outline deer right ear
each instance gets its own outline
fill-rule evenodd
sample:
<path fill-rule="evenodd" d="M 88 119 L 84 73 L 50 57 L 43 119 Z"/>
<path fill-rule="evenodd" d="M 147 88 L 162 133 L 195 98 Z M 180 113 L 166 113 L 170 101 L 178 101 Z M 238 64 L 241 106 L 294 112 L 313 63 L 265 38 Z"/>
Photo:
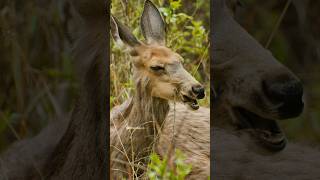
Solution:
<path fill-rule="evenodd" d="M 117 19 L 113 16 L 111 14 L 110 24 L 111 22 L 111 33 L 114 40 L 118 43 L 122 42 L 131 48 L 133 48 L 137 46 L 140 46 L 141 44 L 131 32 L 130 32 L 129 28 L 124 25 Z"/>
<path fill-rule="evenodd" d="M 163 45 L 165 44 L 165 23 L 158 9 L 157 8 L 150 0 L 146 0 L 144 5 L 144 9 L 141 18 L 141 28 L 143 36 L 145 37 L 148 43 L 157 43 Z"/>

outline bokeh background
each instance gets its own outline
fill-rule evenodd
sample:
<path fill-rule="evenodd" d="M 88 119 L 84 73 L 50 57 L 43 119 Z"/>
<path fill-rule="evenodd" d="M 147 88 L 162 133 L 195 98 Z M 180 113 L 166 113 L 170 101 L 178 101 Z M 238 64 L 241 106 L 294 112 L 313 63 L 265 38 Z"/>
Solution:
<path fill-rule="evenodd" d="M 45 126 L 50 122 L 54 121 L 58 118 L 66 118 L 71 110 L 78 89 L 78 85 L 72 64 L 71 47 L 73 40 L 69 32 L 73 31 L 71 22 L 73 11 L 69 3 L 65 0 L 30 0 L 26 1 L 16 0 L 1 0 L 0 3 L 0 151 L 2 151 L 12 143 L 19 139 L 30 137 L 36 134 Z"/>
<path fill-rule="evenodd" d="M 278 60 L 291 69 L 302 81 L 304 85 L 304 94 L 305 108 L 303 114 L 298 118 L 282 121 L 281 124 L 285 131 L 288 137 L 292 141 L 297 141 L 309 144 L 320 144 L 320 53 L 320 1 L 304 0 L 270 0 L 266 1 L 256 0 L 246 0 L 236 1 L 230 0 L 229 6 L 233 9 L 235 19 L 252 35 L 263 45 L 266 47 L 276 24 L 287 4 L 289 5 L 281 23 L 272 40 L 268 48 Z"/>

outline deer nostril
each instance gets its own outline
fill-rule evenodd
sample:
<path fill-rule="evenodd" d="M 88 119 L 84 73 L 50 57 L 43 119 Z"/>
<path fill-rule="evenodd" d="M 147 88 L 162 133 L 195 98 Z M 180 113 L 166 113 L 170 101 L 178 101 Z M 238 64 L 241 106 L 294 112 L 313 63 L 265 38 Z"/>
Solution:
<path fill-rule="evenodd" d="M 263 88 L 267 96 L 272 102 L 277 103 L 282 103 L 282 105 L 279 109 L 280 114 L 283 114 L 283 117 L 290 118 L 290 117 L 294 117 L 298 115 L 302 112 L 303 108 L 302 95 L 303 97 L 303 87 L 300 81 L 294 80 L 290 80 L 292 81 L 283 82 L 277 81 L 279 82 L 264 82 L 263 84 Z"/>
<path fill-rule="evenodd" d="M 205 91 L 204 87 L 203 87 L 199 85 L 195 86 L 192 87 L 192 92 L 196 95 L 197 99 L 203 99 L 205 96 Z"/>
<path fill-rule="evenodd" d="M 303 87 L 301 83 L 297 81 L 293 81 L 291 82 L 279 83 L 275 82 L 271 84 L 265 83 L 264 85 L 264 89 L 269 98 L 273 99 L 273 100 L 285 102 L 290 101 L 300 101 L 302 100 L 303 92 Z"/>

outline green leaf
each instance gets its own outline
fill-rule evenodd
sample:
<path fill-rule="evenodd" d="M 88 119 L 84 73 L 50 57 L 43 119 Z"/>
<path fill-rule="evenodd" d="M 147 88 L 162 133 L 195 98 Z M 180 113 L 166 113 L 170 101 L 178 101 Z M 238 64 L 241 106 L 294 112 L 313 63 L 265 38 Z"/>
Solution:
<path fill-rule="evenodd" d="M 171 0 L 170 3 L 170 7 L 172 10 L 176 10 L 180 8 L 182 6 L 181 1 L 182 0 L 175 1 Z"/>

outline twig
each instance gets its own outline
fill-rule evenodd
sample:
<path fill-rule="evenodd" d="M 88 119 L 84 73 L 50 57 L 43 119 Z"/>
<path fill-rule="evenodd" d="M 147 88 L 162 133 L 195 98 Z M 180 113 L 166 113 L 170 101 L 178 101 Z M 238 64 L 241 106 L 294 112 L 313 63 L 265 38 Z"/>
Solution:
<path fill-rule="evenodd" d="M 278 29 L 283 19 L 285 14 L 286 14 L 288 8 L 292 1 L 293 0 L 287 0 L 287 1 L 283 10 L 280 16 L 277 21 L 277 22 L 272 31 L 271 35 L 270 35 L 268 40 L 265 46 L 266 50 L 268 48 L 272 41 L 274 37 L 274 36 Z"/>

